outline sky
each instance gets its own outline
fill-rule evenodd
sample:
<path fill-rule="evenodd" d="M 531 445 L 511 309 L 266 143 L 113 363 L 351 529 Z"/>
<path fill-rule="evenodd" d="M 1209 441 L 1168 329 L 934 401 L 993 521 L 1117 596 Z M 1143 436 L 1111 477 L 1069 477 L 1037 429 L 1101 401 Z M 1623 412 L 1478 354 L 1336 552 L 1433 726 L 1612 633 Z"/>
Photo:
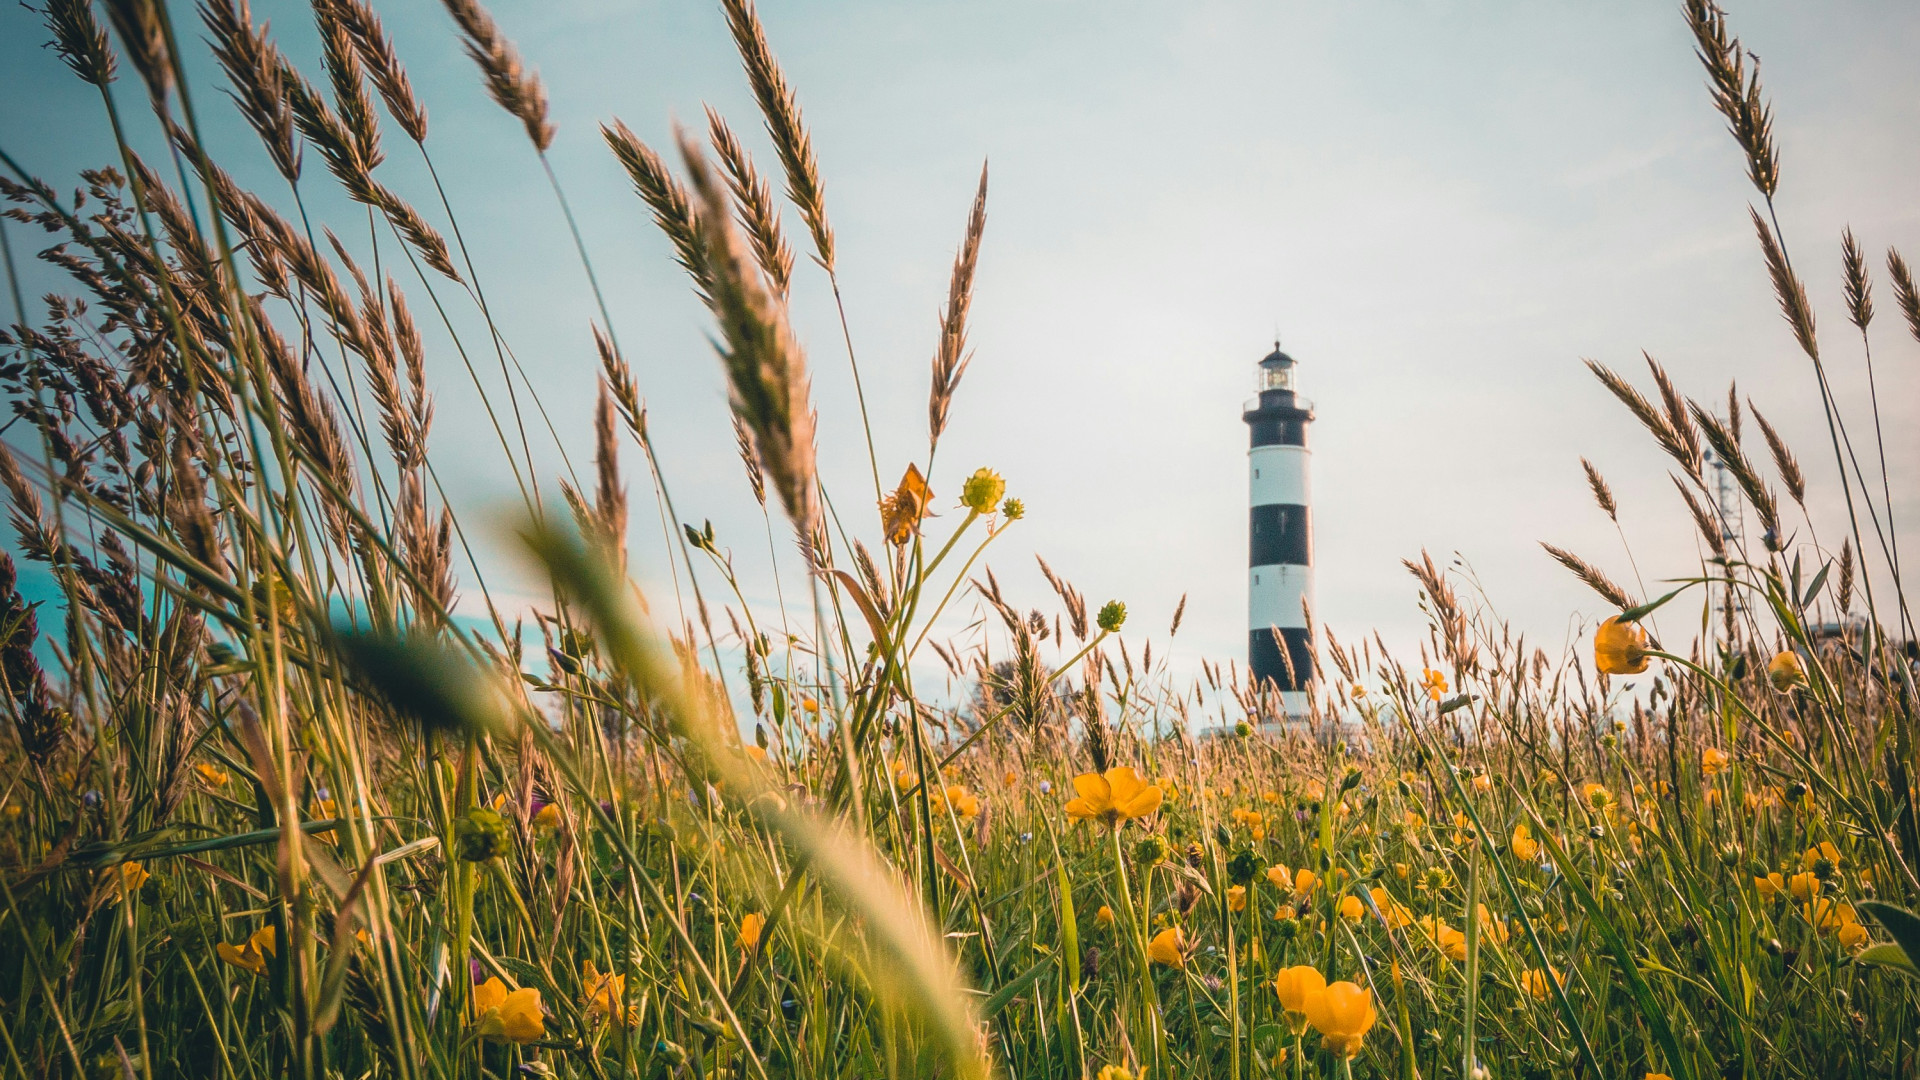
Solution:
<path fill-rule="evenodd" d="M 1779 316 L 1747 215 L 1756 193 L 1709 97 L 1677 4 L 1273 3 L 1004 0 L 763 2 L 763 19 L 812 132 L 837 241 L 841 287 L 884 480 L 925 456 L 927 381 L 948 274 L 983 161 L 991 164 L 988 218 L 970 327 L 973 354 L 930 480 L 946 508 L 974 467 L 996 468 L 1029 510 L 983 556 L 1018 607 L 1057 608 L 1032 555 L 1037 552 L 1095 603 L 1118 597 L 1177 672 L 1246 650 L 1247 432 L 1239 411 L 1277 334 L 1311 399 L 1317 618 L 1348 640 L 1374 632 L 1408 650 L 1426 633 L 1404 558 L 1463 559 L 1490 609 L 1554 653 L 1607 609 L 1539 549 L 1544 539 L 1581 553 L 1641 594 L 1697 567 L 1697 545 L 1659 450 L 1582 366 L 1591 357 L 1647 386 L 1644 349 L 1692 396 L 1723 403 L 1732 380 L 1797 448 L 1819 537 L 1836 547 L 1846 523 L 1812 371 Z M 546 83 L 559 136 L 550 153 L 649 406 L 651 431 L 682 518 L 711 522 L 763 613 L 776 595 L 765 528 L 736 458 L 707 316 L 597 133 L 616 116 L 660 149 L 710 105 L 725 113 L 769 175 L 779 174 L 716 4 L 513 1 L 490 9 Z M 1920 348 L 1901 326 L 1881 258 L 1890 245 L 1919 257 L 1920 9 L 1897 3 L 1740 3 L 1729 16 L 1762 67 L 1780 151 L 1779 221 L 1814 304 L 1835 396 L 1856 435 L 1873 431 L 1862 349 L 1841 308 L 1839 235 L 1850 224 L 1876 269 L 1875 372 L 1895 521 L 1920 517 Z M 533 448 L 545 468 L 591 467 L 595 308 L 545 174 L 517 122 L 490 103 L 442 8 L 378 4 L 432 118 L 427 145 L 502 329 L 535 383 L 556 431 Z M 47 178 L 110 160 L 99 100 L 63 71 L 30 12 L 8 6 L 0 23 L 0 147 Z M 792 213 L 785 224 L 800 257 L 792 315 L 812 366 L 823 475 L 845 521 L 873 543 L 872 483 L 834 300 Z M 467 521 L 495 519 L 515 498 L 505 464 L 444 329 L 429 329 L 438 410 L 432 450 L 448 494 Z M 290 205 L 202 55 L 196 97 L 217 152 L 244 182 Z M 633 568 L 657 599 L 672 592 L 661 525 L 632 454 Z M 420 156 L 389 123 L 380 178 L 426 211 L 439 208 Z M 366 228 L 309 156 L 302 197 L 366 257 Z M 302 68 L 318 69 L 312 21 L 291 4 L 255 5 Z M 1586 455 L 1619 496 L 1621 531 L 1595 507 L 1580 470 Z M 482 565 L 503 597 L 520 589 L 499 543 L 483 542 Z M 779 534 L 780 585 L 790 599 L 805 588 L 790 544 Z M 948 509 L 928 529 L 938 539 L 964 515 Z M 1170 646 L 1167 625 L 1183 594 L 1186 619 Z M 956 632 L 978 614 L 970 600 L 948 621 Z M 35 241 L 9 223 L 17 254 Z"/>

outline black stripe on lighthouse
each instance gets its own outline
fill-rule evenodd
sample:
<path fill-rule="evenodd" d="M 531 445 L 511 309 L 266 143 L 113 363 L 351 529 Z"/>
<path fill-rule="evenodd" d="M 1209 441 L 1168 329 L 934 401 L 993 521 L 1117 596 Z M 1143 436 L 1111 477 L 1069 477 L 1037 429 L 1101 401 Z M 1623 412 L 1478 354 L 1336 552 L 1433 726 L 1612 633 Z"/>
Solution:
<path fill-rule="evenodd" d="M 1265 628 L 1250 631 L 1249 646 L 1249 666 L 1255 683 L 1270 680 L 1282 691 L 1304 690 L 1314 677 L 1312 650 L 1308 630 L 1304 628 Z M 1288 658 L 1292 661 L 1291 679 L 1287 661 L 1281 655 L 1280 641 L 1286 642 Z"/>
<path fill-rule="evenodd" d="M 1259 417 L 1246 420 L 1250 426 L 1251 448 L 1276 445 L 1305 447 L 1307 438 L 1307 424 L 1311 415 L 1297 410 L 1281 409 L 1268 410 L 1263 408 L 1250 415 Z"/>
<path fill-rule="evenodd" d="M 1295 504 L 1267 504 L 1252 507 L 1250 513 L 1250 566 L 1283 565 L 1311 566 L 1309 507 Z"/>

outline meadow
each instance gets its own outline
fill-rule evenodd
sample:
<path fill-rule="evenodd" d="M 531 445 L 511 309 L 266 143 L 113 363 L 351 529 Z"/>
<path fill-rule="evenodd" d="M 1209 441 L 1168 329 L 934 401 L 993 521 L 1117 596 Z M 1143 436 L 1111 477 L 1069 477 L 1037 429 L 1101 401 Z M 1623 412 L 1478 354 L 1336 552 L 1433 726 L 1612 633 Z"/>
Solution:
<path fill-rule="evenodd" d="M 442 195 L 392 191 L 376 173 L 388 154 L 431 155 L 428 116 L 367 0 L 317 0 L 318 64 L 296 65 L 241 0 L 42 0 L 45 30 L 72 76 L 95 88 L 118 140 L 80 177 L 41 178 L 0 148 L 12 319 L 0 339 L 0 378 L 12 416 L 0 459 L 12 536 L 0 562 L 0 1069 L 24 1077 L 1233 1077 L 1909 1077 L 1920 1075 L 1914 622 L 1903 592 L 1879 419 L 1840 416 L 1828 372 L 1920 343 L 1920 296 L 1897 252 L 1883 259 L 1895 312 L 1875 322 L 1879 260 L 1842 238 L 1848 327 L 1821 337 L 1772 206 L 1780 175 L 1767 97 L 1721 13 L 1703 0 L 1684 5 L 1707 84 L 1753 180 L 1757 244 L 1827 423 L 1848 520 L 1814 523 L 1796 454 L 1736 393 L 1687 395 L 1665 371 L 1593 373 L 1664 452 L 1703 557 L 1622 588 L 1580 553 L 1548 550 L 1617 612 L 1567 651 L 1549 654 L 1490 614 L 1469 574 L 1417 553 L 1405 563 L 1431 631 L 1418 656 L 1395 656 L 1368 634 L 1317 625 L 1309 714 L 1291 719 L 1229 659 L 1187 682 L 1168 673 L 1166 633 L 1045 568 L 1052 596 L 1008 596 L 992 573 L 993 542 L 1026 512 L 991 464 L 934 462 L 968 363 L 968 310 L 987 213 L 987 173 L 965 215 L 930 374 L 926 453 L 830 493 L 815 466 L 816 433 L 809 365 L 842 362 L 831 341 L 809 356 L 789 325 L 789 294 L 840 297 L 826 191 L 799 106 L 750 0 L 720 0 L 760 113 L 740 136 L 722 115 L 655 148 L 614 119 L 600 133 L 710 313 L 741 452 L 740 491 L 805 563 L 779 611 L 747 604 L 730 542 L 675 515 L 636 382 L 581 244 L 601 372 L 590 475 L 537 478 L 527 441 L 541 390 L 488 315 L 482 282 L 509 283 L 507 268 L 476 266 Z M 472 378 L 520 495 L 515 542 L 552 594 L 527 612 L 502 610 L 466 569 L 469 529 L 445 504 L 433 466 L 434 381 Z M 543 161 L 554 134 L 534 69 L 476 0 L 444 0 L 477 75 Z M 630 477 L 674 531 L 676 596 L 644 596 L 627 573 Z M 285 188 L 249 191 L 204 146 L 198 109 L 242 115 Z M 381 260 L 364 266 L 306 206 L 334 184 L 362 209 L 331 228 L 371 234 Z M 475 310 L 490 333 L 431 356 L 415 321 Z M 948 642 L 936 627 L 963 608 L 993 624 L 993 651 Z M 936 662 L 974 695 L 940 704 L 914 685 Z M 58 269 L 65 287 L 29 304 L 18 259 Z M 1729 530 L 1712 463 L 1729 474 L 1753 535 Z M 23 596 L 23 561 L 55 584 L 54 602 Z M 190 81 L 184 49 L 215 61 L 219 84 Z M 1586 466 L 1596 506 L 1617 514 L 1606 478 Z"/>

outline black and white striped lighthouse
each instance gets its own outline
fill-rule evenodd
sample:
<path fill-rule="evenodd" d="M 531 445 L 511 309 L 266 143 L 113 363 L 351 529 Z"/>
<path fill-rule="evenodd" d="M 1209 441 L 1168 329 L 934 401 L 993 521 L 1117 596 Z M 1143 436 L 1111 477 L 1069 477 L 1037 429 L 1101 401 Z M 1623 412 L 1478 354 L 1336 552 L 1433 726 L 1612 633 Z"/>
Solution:
<path fill-rule="evenodd" d="M 1305 712 L 1305 688 L 1314 676 L 1307 615 L 1313 596 L 1308 427 L 1314 417 L 1311 402 L 1296 392 L 1296 362 L 1276 344 L 1274 350 L 1259 363 L 1258 398 L 1248 402 L 1243 417 L 1250 429 L 1249 667 L 1255 682 L 1270 681 L 1279 691 L 1287 714 Z"/>

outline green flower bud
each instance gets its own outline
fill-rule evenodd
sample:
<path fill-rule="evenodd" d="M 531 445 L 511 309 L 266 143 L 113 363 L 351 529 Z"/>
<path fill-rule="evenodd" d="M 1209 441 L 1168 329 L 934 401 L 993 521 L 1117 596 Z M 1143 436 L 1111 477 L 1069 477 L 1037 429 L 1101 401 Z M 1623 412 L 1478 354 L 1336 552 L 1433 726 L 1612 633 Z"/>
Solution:
<path fill-rule="evenodd" d="M 1153 866 L 1165 861 L 1169 857 L 1171 849 L 1166 839 L 1158 835 L 1149 835 L 1137 842 L 1133 852 L 1135 861 L 1142 866 Z"/>
<path fill-rule="evenodd" d="M 1232 857 L 1227 866 L 1229 876 L 1234 884 L 1245 885 L 1252 881 L 1260 869 L 1259 860 L 1251 849 L 1243 849 Z"/>
<path fill-rule="evenodd" d="M 985 467 L 979 469 L 964 483 L 961 497 L 963 504 L 976 513 L 989 515 L 1000 501 L 1005 491 L 1005 480 L 997 473 Z"/>
<path fill-rule="evenodd" d="M 1001 511 L 1003 516 L 1009 521 L 1017 521 L 1024 517 L 1024 504 L 1020 499 L 1009 498 L 1002 504 Z"/>
<path fill-rule="evenodd" d="M 456 840 L 460 858 L 470 862 L 483 862 L 502 855 L 509 850 L 511 842 L 507 822 L 497 811 L 484 807 L 474 807 L 455 823 Z"/>
<path fill-rule="evenodd" d="M 1252 726 L 1244 720 L 1237 723 L 1235 727 L 1235 735 L 1240 738 L 1246 738 L 1250 737 L 1253 731 Z"/>
<path fill-rule="evenodd" d="M 1125 622 L 1127 613 L 1125 604 L 1117 599 L 1106 603 L 1100 610 L 1097 617 L 1097 626 L 1103 631 L 1110 633 L 1117 632 Z"/>

